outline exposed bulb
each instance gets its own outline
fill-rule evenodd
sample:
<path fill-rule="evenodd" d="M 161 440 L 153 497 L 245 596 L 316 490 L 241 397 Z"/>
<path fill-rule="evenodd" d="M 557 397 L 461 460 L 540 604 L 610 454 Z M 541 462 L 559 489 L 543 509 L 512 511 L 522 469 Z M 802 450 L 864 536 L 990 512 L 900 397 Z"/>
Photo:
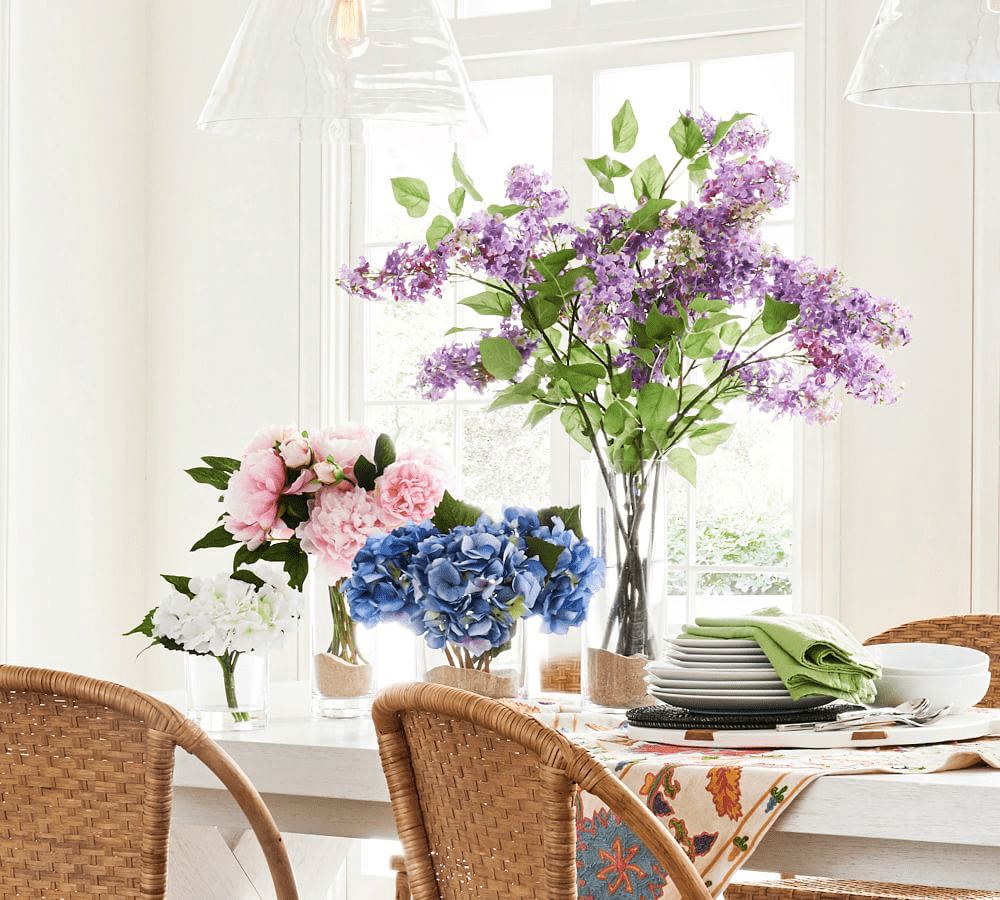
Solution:
<path fill-rule="evenodd" d="M 367 17 L 364 0 L 335 0 L 329 24 L 327 39 L 330 49 L 347 60 L 361 56 L 368 48 Z"/>

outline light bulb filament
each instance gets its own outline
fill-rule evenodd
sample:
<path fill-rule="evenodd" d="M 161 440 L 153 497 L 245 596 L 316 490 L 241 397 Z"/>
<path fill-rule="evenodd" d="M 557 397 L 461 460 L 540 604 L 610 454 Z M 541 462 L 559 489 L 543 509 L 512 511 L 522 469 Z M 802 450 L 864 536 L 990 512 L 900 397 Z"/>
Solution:
<path fill-rule="evenodd" d="M 367 16 L 363 0 L 335 0 L 330 20 L 328 34 L 328 43 L 332 50 L 347 59 L 355 58 L 363 54 L 369 45 L 367 29 Z"/>

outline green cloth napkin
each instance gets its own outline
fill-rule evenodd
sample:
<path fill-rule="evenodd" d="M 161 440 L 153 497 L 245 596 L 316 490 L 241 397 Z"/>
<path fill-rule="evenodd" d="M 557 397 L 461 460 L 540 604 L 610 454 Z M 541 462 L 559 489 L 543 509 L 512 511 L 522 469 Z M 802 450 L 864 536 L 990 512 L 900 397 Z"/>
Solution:
<path fill-rule="evenodd" d="M 819 695 L 827 695 L 861 703 L 872 703 L 875 698 L 875 680 L 881 673 L 880 667 L 851 633 L 836 620 L 822 615 L 790 614 L 776 608 L 759 609 L 747 616 L 695 618 L 696 625 L 684 625 L 683 632 L 688 635 L 705 638 L 756 640 L 777 672 L 793 699 Z"/>

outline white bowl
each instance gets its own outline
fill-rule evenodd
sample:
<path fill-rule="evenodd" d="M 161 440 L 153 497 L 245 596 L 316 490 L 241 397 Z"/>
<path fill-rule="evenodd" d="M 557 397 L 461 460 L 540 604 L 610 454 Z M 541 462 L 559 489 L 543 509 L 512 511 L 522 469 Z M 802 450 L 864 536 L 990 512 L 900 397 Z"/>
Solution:
<path fill-rule="evenodd" d="M 910 674 L 884 673 L 876 682 L 876 705 L 894 707 L 904 702 L 925 698 L 933 708 L 952 705 L 952 712 L 958 712 L 974 705 L 983 699 L 990 685 L 991 674 L 988 670 L 962 673 Z"/>
<path fill-rule="evenodd" d="M 988 671 L 990 659 L 987 654 L 969 647 L 931 643 L 889 643 L 869 646 L 865 649 L 882 667 L 883 673 L 906 674 L 955 674 Z"/>

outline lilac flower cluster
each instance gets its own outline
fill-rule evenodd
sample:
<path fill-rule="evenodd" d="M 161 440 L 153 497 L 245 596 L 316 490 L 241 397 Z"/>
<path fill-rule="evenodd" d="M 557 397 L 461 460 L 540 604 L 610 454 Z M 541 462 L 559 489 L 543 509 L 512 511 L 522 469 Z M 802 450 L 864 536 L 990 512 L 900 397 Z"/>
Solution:
<path fill-rule="evenodd" d="M 383 621 L 405 622 L 434 649 L 453 644 L 478 657 L 509 642 L 520 617 L 541 616 L 543 630 L 562 634 L 585 619 L 590 597 L 603 583 L 604 561 L 594 558 L 589 544 L 564 527 L 558 517 L 549 525 L 542 525 L 534 511 L 508 509 L 499 523 L 482 516 L 474 526 L 458 526 L 444 533 L 429 524 L 409 524 L 386 535 L 373 535 L 356 557 L 354 571 L 344 588 L 352 618 L 370 627 Z M 549 572 L 525 541 L 532 537 L 563 548 Z"/>
<path fill-rule="evenodd" d="M 490 285 L 510 299 L 513 311 L 494 328 L 482 330 L 481 337 L 506 336 L 525 362 L 534 357 L 566 367 L 533 317 L 546 300 L 539 264 L 552 255 L 568 255 L 560 278 L 558 319 L 545 329 L 559 332 L 563 347 L 586 345 L 592 352 L 571 361 L 609 360 L 608 379 L 627 371 L 635 388 L 672 378 L 666 367 L 668 350 L 677 350 L 687 336 L 715 325 L 700 320 L 722 314 L 704 305 L 721 303 L 742 331 L 761 318 L 768 296 L 796 307 L 785 328 L 787 344 L 718 342 L 708 353 L 742 384 L 747 399 L 761 409 L 823 421 L 836 414 L 835 389 L 876 404 L 895 399 L 894 376 L 877 353 L 909 342 L 904 313 L 896 304 L 845 284 L 837 272 L 818 270 L 810 260 L 789 260 L 762 239 L 761 225 L 769 214 L 787 203 L 796 175 L 786 163 L 763 156 L 770 132 L 753 116 L 734 121 L 718 144 L 714 143 L 719 121 L 704 112 L 693 118 L 706 142 L 694 154 L 710 163 L 696 201 L 664 206 L 637 227 L 646 199 L 635 209 L 611 203 L 589 211 L 581 225 L 561 220 L 568 207 L 567 192 L 552 186 L 547 175 L 527 166 L 514 166 L 506 181 L 506 197 L 513 207 L 478 211 L 459 221 L 434 250 L 403 244 L 380 271 L 373 271 L 365 260 L 342 276 L 341 285 L 351 293 L 371 299 L 419 300 L 438 294 L 449 275 Z M 416 386 L 424 397 L 437 400 L 463 383 L 481 392 L 493 379 L 484 368 L 478 341 L 443 346 L 424 360 Z M 647 323 L 653 309 L 661 316 L 680 317 L 684 329 L 645 345 L 635 326 Z M 570 394 L 554 381 L 541 386 L 571 405 Z"/>

